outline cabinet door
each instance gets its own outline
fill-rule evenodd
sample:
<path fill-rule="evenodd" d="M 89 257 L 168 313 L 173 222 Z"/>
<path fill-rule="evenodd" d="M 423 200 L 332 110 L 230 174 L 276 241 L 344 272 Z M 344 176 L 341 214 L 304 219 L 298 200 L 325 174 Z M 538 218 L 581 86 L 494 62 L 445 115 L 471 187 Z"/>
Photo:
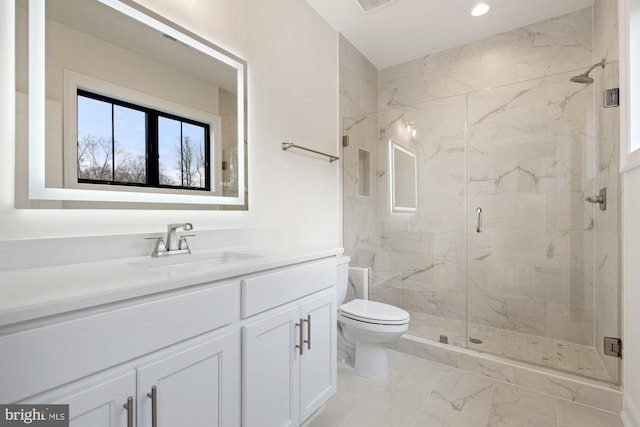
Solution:
<path fill-rule="evenodd" d="M 123 407 L 129 397 L 135 397 L 136 381 L 136 373 L 132 370 L 126 373 L 113 377 L 102 379 L 100 375 L 96 375 L 96 382 L 90 385 L 73 383 L 70 387 L 68 386 L 61 390 L 54 390 L 53 394 L 49 393 L 52 398 L 44 397 L 39 398 L 33 403 L 49 402 L 55 404 L 69 404 L 70 427 L 127 427 L 127 410 Z M 131 410 L 135 412 L 135 400 L 134 398 Z"/>
<path fill-rule="evenodd" d="M 156 407 L 157 425 L 161 427 L 186 426 L 211 427 L 224 427 L 233 425 L 233 400 L 234 392 L 233 377 L 235 356 L 233 335 L 229 333 L 196 345 L 183 351 L 138 368 L 138 427 L 151 427 L 153 406 L 151 397 L 147 395 L 156 387 Z"/>
<path fill-rule="evenodd" d="M 244 427 L 282 427 L 299 425 L 299 356 L 296 347 L 299 342 L 299 308 L 296 306 L 290 309 L 276 313 L 243 327 L 243 384 L 242 423 Z"/>
<path fill-rule="evenodd" d="M 304 320 L 305 347 L 303 355 L 300 360 L 300 372 L 301 420 L 305 420 L 324 404 L 336 392 L 336 295 L 333 291 L 301 304 L 301 316 Z"/>

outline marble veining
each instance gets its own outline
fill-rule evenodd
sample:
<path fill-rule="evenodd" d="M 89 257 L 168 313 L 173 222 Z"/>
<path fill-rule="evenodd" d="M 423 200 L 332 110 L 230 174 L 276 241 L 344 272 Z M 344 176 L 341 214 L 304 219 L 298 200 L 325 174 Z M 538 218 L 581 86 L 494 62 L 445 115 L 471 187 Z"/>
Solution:
<path fill-rule="evenodd" d="M 305 427 L 495 427 L 501 426 L 507 427 L 624 427 L 617 414 L 601 410 L 506 383 L 501 379 L 491 379 L 398 352 L 390 351 L 390 375 L 384 379 L 371 379 L 359 377 L 343 366 L 338 371 L 338 392 L 317 415 L 305 423 Z"/>

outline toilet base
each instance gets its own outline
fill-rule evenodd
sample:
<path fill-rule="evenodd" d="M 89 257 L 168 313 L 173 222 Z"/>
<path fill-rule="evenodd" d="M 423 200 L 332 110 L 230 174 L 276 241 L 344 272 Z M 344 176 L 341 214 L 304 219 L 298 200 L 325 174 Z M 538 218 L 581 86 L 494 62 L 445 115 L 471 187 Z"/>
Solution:
<path fill-rule="evenodd" d="M 361 376 L 371 378 L 383 378 L 387 376 L 389 372 L 389 365 L 386 345 L 382 343 L 356 342 L 354 372 Z"/>

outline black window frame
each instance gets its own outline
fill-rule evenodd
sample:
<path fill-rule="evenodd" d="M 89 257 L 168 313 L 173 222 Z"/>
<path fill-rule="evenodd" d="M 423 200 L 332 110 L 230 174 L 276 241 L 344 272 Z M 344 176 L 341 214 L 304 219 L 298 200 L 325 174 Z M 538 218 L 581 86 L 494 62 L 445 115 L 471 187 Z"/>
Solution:
<path fill-rule="evenodd" d="M 96 184 L 138 187 L 200 191 L 211 191 L 211 150 L 210 143 L 211 125 L 206 123 L 152 108 L 82 89 L 78 87 L 76 95 L 76 105 L 80 96 L 93 99 L 112 104 L 111 130 L 112 156 L 112 179 L 115 173 L 115 155 L 114 122 L 113 106 L 116 105 L 144 112 L 146 129 L 145 133 L 146 173 L 147 183 L 126 182 L 113 180 L 100 180 L 83 178 L 79 178 L 80 170 L 76 171 L 77 182 L 81 184 Z M 204 128 L 205 172 L 205 187 L 190 187 L 182 185 L 176 185 L 160 184 L 158 120 L 159 116 Z M 184 168 L 181 166 L 181 179 L 184 181 Z M 184 159 L 181 154 L 181 165 Z M 76 140 L 76 156 L 78 147 Z"/>

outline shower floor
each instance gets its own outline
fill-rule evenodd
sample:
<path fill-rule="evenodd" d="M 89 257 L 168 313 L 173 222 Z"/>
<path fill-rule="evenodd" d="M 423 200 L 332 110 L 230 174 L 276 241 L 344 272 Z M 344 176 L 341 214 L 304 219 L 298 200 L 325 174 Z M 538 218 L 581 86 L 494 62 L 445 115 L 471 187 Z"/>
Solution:
<path fill-rule="evenodd" d="M 563 341 L 495 328 L 474 324 L 469 324 L 469 339 L 480 339 L 482 343 L 468 343 L 468 348 L 517 360 L 524 361 L 565 371 L 608 381 L 611 380 L 598 355 L 595 348 Z M 447 335 L 449 344 L 465 347 L 465 322 L 438 316 L 434 316 L 416 312 L 410 312 L 411 318 L 408 334 L 424 338 L 439 341 L 441 335 Z"/>

